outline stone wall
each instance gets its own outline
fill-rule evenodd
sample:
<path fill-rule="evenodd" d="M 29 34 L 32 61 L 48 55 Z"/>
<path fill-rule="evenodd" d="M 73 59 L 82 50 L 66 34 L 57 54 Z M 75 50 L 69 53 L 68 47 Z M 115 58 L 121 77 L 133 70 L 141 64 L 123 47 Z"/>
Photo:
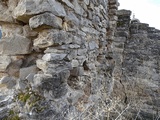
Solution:
<path fill-rule="evenodd" d="M 122 101 L 123 99 L 122 106 L 122 110 L 125 110 L 124 117 L 125 115 L 125 119 L 154 120 L 159 119 L 160 113 L 160 103 L 159 105 L 160 97 L 160 76 L 159 72 L 160 68 L 159 63 L 160 57 L 159 59 L 160 51 L 160 31 L 152 27 L 149 27 L 149 25 L 144 23 L 140 23 L 137 19 L 130 20 L 131 11 L 127 10 L 119 10 L 117 14 L 118 16 L 117 27 L 117 31 L 115 34 L 115 38 L 113 44 L 113 54 L 114 52 L 115 65 L 113 73 L 113 78 L 115 82 L 114 87 L 113 96 L 119 96 Z"/>
<path fill-rule="evenodd" d="M 104 119 L 109 108 L 105 107 L 111 102 L 109 97 L 113 89 L 112 71 L 114 67 L 114 63 L 111 45 L 114 38 L 114 33 L 116 29 L 116 23 L 117 17 L 116 15 L 118 4 L 117 0 L 0 0 L 0 23 L 2 31 L 2 37 L 0 41 L 0 119 L 44 120 L 67 120 L 71 119 L 75 120 L 82 119 L 93 119 Z"/>
<path fill-rule="evenodd" d="M 117 8 L 119 4 L 117 0 L 0 0 L 0 24 L 2 32 L 2 37 L 0 40 L 0 119 L 5 120 L 82 120 L 130 120 L 134 119 L 145 120 L 158 120 L 160 115 L 160 96 L 159 67 L 160 41 L 160 31 L 144 23 L 140 23 L 137 19 L 130 20 L 131 11 L 127 10 L 119 10 L 117 13 Z"/>

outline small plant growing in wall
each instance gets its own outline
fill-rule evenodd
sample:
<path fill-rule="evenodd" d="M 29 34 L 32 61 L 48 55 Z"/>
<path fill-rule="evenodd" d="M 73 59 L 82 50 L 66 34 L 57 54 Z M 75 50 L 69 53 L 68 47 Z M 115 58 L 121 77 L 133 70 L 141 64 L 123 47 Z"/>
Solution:
<path fill-rule="evenodd" d="M 22 92 L 22 91 L 18 93 L 18 95 L 16 97 L 17 100 L 23 103 L 25 103 L 23 104 L 29 106 L 29 110 L 31 110 L 33 107 L 36 108 L 37 112 L 40 112 L 44 109 L 40 106 L 39 105 L 38 103 L 42 100 L 43 100 L 43 97 L 39 94 L 31 89 L 32 88 L 27 88 L 26 92 Z"/>
<path fill-rule="evenodd" d="M 14 110 L 10 110 L 9 113 L 8 117 L 7 117 L 2 120 L 20 120 L 20 118 L 16 112 Z"/>
<path fill-rule="evenodd" d="M 47 107 L 41 106 L 40 102 L 44 100 L 42 96 L 36 92 L 34 91 L 30 88 L 26 88 L 26 89 L 22 91 L 18 91 L 14 98 L 14 100 L 16 104 L 15 108 L 12 108 L 9 112 L 7 117 L 2 120 L 21 120 L 21 117 L 19 115 L 20 112 L 26 114 L 27 114 L 31 113 L 34 108 L 34 111 L 37 113 L 44 111 L 46 108 Z M 24 111 L 18 111 L 20 106 L 24 108 Z M 23 119 L 23 114 L 22 117 Z"/>

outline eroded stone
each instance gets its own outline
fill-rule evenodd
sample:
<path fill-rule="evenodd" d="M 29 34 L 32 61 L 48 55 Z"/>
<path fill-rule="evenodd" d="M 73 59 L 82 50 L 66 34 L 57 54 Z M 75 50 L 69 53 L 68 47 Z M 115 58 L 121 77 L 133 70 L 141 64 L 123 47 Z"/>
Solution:
<path fill-rule="evenodd" d="M 58 17 L 57 17 L 54 15 L 50 13 L 42 13 L 44 14 L 37 15 L 33 17 L 30 18 L 29 22 L 30 28 L 34 29 L 35 30 L 42 30 L 48 28 L 62 29 L 62 19 Z"/>
<path fill-rule="evenodd" d="M 58 31 L 59 30 L 45 30 L 39 33 L 42 33 L 40 34 L 39 34 L 38 38 L 34 40 L 34 46 L 40 48 L 45 48 L 51 46 L 56 46 L 64 44 L 68 44 L 72 42 L 72 35 L 71 35 L 66 32 L 62 30 Z"/>

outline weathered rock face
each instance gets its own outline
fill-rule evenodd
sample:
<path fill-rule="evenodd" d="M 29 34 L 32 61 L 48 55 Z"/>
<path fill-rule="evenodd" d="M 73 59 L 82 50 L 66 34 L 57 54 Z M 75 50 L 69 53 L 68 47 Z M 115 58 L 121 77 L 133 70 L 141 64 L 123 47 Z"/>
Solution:
<path fill-rule="evenodd" d="M 0 22 L 2 33 L 2 37 L 0 40 L 0 119 L 5 120 L 62 120 L 105 120 L 120 119 L 124 120 L 137 119 L 151 120 L 158 119 L 160 105 L 160 79 L 159 72 L 160 68 L 159 63 L 160 43 L 160 31 L 136 20 L 130 22 L 130 17 L 131 11 L 121 10 L 117 12 L 117 8 L 119 4 L 117 0 L 0 0 Z"/>
<path fill-rule="evenodd" d="M 2 37 L 0 41 L 0 89 L 0 119 L 44 120 L 67 120 L 72 119 L 76 120 L 81 119 L 106 119 L 107 110 L 109 109 L 109 97 L 112 91 L 113 86 L 112 73 L 114 62 L 112 55 L 111 45 L 114 38 L 114 33 L 116 29 L 116 13 L 118 5 L 117 0 L 36 0 L 0 0 L 0 21 L 2 33 Z"/>
<path fill-rule="evenodd" d="M 114 89 L 113 96 L 118 96 L 123 100 L 125 104 L 130 105 L 124 114 L 126 119 L 141 119 L 150 120 L 159 119 L 160 111 L 160 103 L 159 105 L 160 97 L 160 78 L 159 69 L 160 41 L 160 31 L 154 28 L 149 27 L 149 25 L 144 23 L 136 22 L 130 22 L 130 16 L 131 12 L 126 10 L 119 10 L 118 13 L 117 31 L 115 35 L 116 37 L 113 43 L 114 49 L 113 47 L 114 53 L 114 58 L 116 62 L 113 74 L 113 77 L 115 81 L 115 85 Z"/>

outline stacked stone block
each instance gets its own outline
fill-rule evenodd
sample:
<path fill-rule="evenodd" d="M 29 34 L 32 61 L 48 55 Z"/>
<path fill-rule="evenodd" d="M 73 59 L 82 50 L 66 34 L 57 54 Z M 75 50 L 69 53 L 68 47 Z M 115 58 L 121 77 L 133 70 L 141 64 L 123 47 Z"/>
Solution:
<path fill-rule="evenodd" d="M 2 38 L 0 42 L 0 74 L 1 78 L 0 83 L 1 87 L 0 88 L 0 103 L 0 119 L 10 119 L 16 117 L 20 119 L 33 120 L 37 119 L 39 120 L 43 119 L 47 120 L 52 119 L 56 120 L 81 119 L 96 119 L 105 118 L 102 112 L 101 105 L 100 107 L 101 102 L 106 100 L 111 90 L 113 84 L 108 84 L 111 79 L 112 68 L 114 63 L 110 61 L 110 55 L 112 54 L 110 46 L 111 42 L 108 42 L 114 34 L 116 19 L 117 1 L 109 0 L 48 0 L 4 0 L 0 2 L 0 9 L 1 13 L 0 17 L 0 21 L 2 32 Z M 10 102 L 7 101 L 9 96 Z M 110 34 L 110 28 L 112 32 Z"/>

